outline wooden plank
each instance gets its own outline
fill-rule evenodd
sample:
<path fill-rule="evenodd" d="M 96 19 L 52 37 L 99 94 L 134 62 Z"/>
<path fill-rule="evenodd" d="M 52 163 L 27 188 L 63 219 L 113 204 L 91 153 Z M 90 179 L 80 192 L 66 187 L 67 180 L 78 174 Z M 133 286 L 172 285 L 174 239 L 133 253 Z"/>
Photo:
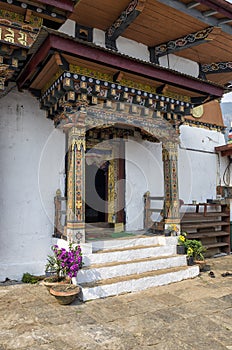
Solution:
<path fill-rule="evenodd" d="M 224 242 L 218 242 L 216 243 L 205 245 L 206 249 L 210 249 L 220 247 L 224 247 L 229 246 L 229 244 Z"/>
<path fill-rule="evenodd" d="M 222 231 L 215 231 L 217 232 L 212 232 L 196 233 L 191 233 L 187 234 L 187 238 L 190 239 L 201 238 L 201 239 L 205 238 L 218 237 L 228 236 L 228 232 Z"/>
<path fill-rule="evenodd" d="M 224 222 L 218 221 L 220 222 L 215 222 L 199 223 L 187 223 L 182 224 L 182 229 L 186 229 L 186 230 L 190 229 L 205 228 L 213 227 L 217 227 L 229 225 L 231 224 L 228 222 Z"/>
<path fill-rule="evenodd" d="M 169 6 L 170 6 L 176 10 L 181 12 L 187 15 L 194 17 L 200 21 L 208 25 L 216 26 L 218 25 L 218 21 L 217 18 L 210 17 L 206 17 L 203 15 L 202 15 L 200 11 L 195 9 L 189 9 L 182 3 L 178 1 L 168 0 L 155 0 L 161 2 L 162 2 L 162 4 Z M 221 25 L 222 30 L 227 33 L 232 34 L 232 27 L 228 25 Z"/>
<path fill-rule="evenodd" d="M 89 26 L 105 30 L 115 21 L 128 4 L 128 0 L 122 0 L 115 2 L 111 2 L 107 0 L 100 0 L 102 1 L 96 0 L 94 1 L 90 0 L 86 0 L 75 7 L 76 9 L 70 18 L 78 22 L 78 24 Z"/>
<path fill-rule="evenodd" d="M 55 58 L 56 57 L 52 56 L 47 63 L 45 67 L 37 76 L 31 85 L 31 88 L 40 89 L 42 89 L 46 84 L 52 77 L 53 76 L 55 76 L 59 68 L 59 67 L 56 63 Z"/>
<path fill-rule="evenodd" d="M 230 215 L 224 212 L 207 212 L 205 216 L 203 212 L 197 213 L 192 212 L 194 213 L 192 213 L 188 212 L 190 213 L 185 213 L 183 217 L 183 219 L 188 218 L 188 217 L 194 219 L 195 221 L 195 218 L 199 218 L 199 220 L 202 220 L 202 218 L 209 217 L 229 217 Z"/>

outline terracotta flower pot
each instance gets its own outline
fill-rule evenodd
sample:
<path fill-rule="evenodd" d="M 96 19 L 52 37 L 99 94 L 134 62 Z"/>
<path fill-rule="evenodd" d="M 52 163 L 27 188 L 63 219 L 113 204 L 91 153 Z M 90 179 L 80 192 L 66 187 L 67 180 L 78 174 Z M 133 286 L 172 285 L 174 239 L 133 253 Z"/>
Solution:
<path fill-rule="evenodd" d="M 49 276 L 51 277 L 47 277 L 42 281 L 42 285 L 43 285 L 48 289 L 46 290 L 50 291 L 50 288 L 59 284 L 66 284 L 70 282 L 70 279 L 66 277 L 63 277 L 58 279 L 57 276 Z"/>
<path fill-rule="evenodd" d="M 50 288 L 50 294 L 54 296 L 61 305 L 67 305 L 72 303 L 80 292 L 80 287 L 72 284 L 59 284 Z"/>

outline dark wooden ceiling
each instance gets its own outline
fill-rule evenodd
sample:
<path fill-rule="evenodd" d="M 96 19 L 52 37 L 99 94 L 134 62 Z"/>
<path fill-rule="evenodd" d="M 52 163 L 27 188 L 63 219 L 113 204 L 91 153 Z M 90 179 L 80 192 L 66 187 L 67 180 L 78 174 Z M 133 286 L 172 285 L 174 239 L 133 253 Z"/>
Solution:
<path fill-rule="evenodd" d="M 122 34 L 123 37 L 142 43 L 150 47 L 165 43 L 204 29 L 221 20 L 226 19 L 231 21 L 219 27 L 218 32 L 211 41 L 176 52 L 175 54 L 202 64 L 208 64 L 218 62 L 232 61 L 232 5 L 225 1 L 221 0 L 204 0 L 200 1 L 192 8 L 190 4 L 195 2 L 188 0 L 174 1 L 146 0 L 144 8 L 140 15 L 134 20 Z M 73 13 L 70 18 L 74 20 L 81 25 L 97 28 L 106 31 L 114 22 L 128 5 L 129 0 L 80 0 L 76 5 Z M 209 80 L 224 84 L 232 79 L 232 73 L 228 73 L 219 78 L 217 74 L 209 76 Z M 187 9 L 183 11 L 167 4 L 174 4 Z M 215 4 L 223 4 L 223 6 L 217 6 L 218 11 L 214 10 Z M 211 7 L 205 4 L 211 3 Z M 209 15 L 210 10 L 213 14 Z"/>

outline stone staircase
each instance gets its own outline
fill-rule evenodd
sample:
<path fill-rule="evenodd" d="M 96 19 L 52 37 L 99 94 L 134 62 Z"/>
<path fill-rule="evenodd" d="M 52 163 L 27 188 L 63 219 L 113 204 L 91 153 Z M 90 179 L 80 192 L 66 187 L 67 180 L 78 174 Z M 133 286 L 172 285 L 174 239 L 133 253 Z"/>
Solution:
<path fill-rule="evenodd" d="M 92 243 L 92 254 L 83 254 L 84 268 L 79 271 L 76 283 L 81 286 L 81 299 L 84 301 L 138 291 L 144 290 L 151 287 L 159 286 L 195 277 L 199 274 L 199 267 L 195 265 L 193 266 L 187 266 L 185 255 L 176 255 L 176 248 L 177 238 L 160 236 L 148 237 L 141 236 L 130 239 L 125 239 L 98 241 Z"/>

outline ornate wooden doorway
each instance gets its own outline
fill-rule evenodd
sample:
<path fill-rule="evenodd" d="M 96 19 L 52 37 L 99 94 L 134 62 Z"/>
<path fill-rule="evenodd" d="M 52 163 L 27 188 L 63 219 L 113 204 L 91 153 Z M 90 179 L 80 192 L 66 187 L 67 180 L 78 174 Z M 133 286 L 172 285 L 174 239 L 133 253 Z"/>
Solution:
<path fill-rule="evenodd" d="M 120 136 L 117 128 L 108 128 L 103 130 L 96 129 L 88 130 L 86 139 L 87 143 L 87 149 L 85 157 L 85 222 L 94 226 L 105 223 L 104 227 L 110 227 L 121 231 L 124 229 L 125 193 L 124 183 L 125 177 L 125 159 L 124 140 L 120 132 Z"/>

